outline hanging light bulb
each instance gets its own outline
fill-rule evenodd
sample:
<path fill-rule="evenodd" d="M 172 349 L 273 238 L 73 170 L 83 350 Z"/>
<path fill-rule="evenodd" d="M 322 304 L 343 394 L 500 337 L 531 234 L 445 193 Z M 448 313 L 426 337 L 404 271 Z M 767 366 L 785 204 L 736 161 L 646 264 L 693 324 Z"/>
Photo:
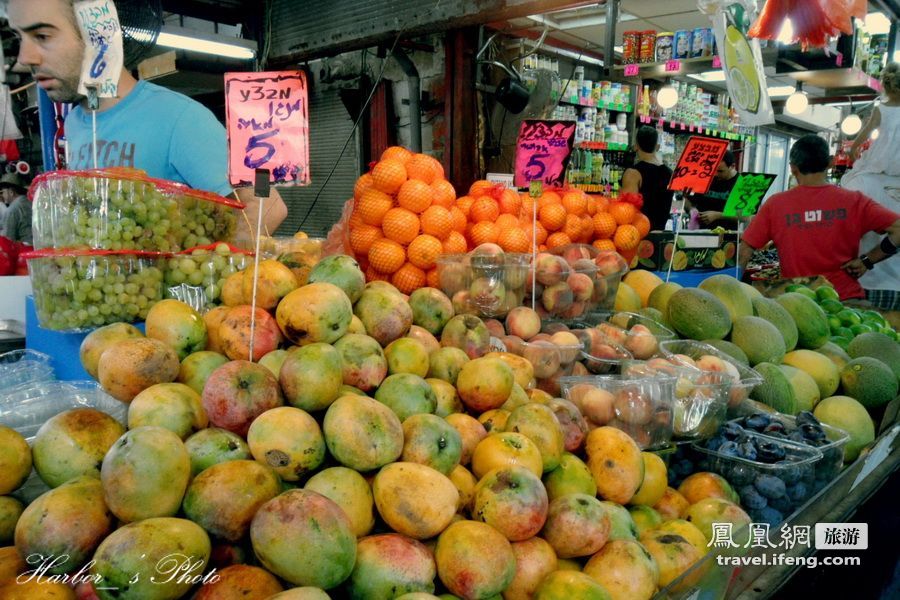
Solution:
<path fill-rule="evenodd" d="M 853 113 L 844 118 L 841 124 L 841 131 L 846 135 L 851 136 L 856 134 L 862 129 L 862 119 L 857 115 Z"/>
<path fill-rule="evenodd" d="M 785 109 L 787 113 L 797 115 L 806 111 L 809 105 L 807 94 L 802 89 L 802 82 L 798 82 L 794 92 L 786 99 Z"/>
<path fill-rule="evenodd" d="M 870 137 L 873 140 L 877 140 L 880 134 L 879 129 L 876 128 L 871 132 Z"/>
<path fill-rule="evenodd" d="M 670 82 L 668 82 L 658 91 L 657 98 L 657 102 L 660 107 L 664 109 L 668 109 L 673 107 L 677 104 L 679 97 L 677 90 L 672 86 Z"/>

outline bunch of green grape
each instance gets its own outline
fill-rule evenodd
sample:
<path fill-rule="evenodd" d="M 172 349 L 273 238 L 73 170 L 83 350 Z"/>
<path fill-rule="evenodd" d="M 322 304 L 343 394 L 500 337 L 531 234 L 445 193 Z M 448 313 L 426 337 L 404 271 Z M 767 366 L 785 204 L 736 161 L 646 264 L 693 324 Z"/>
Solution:
<path fill-rule="evenodd" d="M 145 318 L 151 306 L 162 298 L 163 266 L 164 259 L 121 254 L 104 256 L 95 255 L 43 257 L 29 260 L 29 266 L 37 314 L 42 326 L 49 329 L 74 331 L 92 328 L 115 322 L 132 322 Z"/>
<path fill-rule="evenodd" d="M 34 200 L 34 235 L 35 247 L 84 248 L 149 251 L 179 251 L 177 233 L 181 217 L 176 199 L 171 195 L 162 193 L 151 184 L 146 182 L 103 178 L 72 177 L 45 181 L 39 188 Z"/>
<path fill-rule="evenodd" d="M 166 259 L 165 282 L 165 297 L 178 299 L 188 303 L 198 309 L 218 305 L 225 280 L 229 276 L 249 265 L 250 257 L 242 253 L 234 253 L 227 243 L 217 243 L 214 249 L 198 248 L 186 253 Z"/>
<path fill-rule="evenodd" d="M 233 237 L 237 222 L 237 211 L 229 206 L 157 189 L 152 183 L 124 179 L 120 180 L 103 177 L 69 177 L 44 181 L 39 187 L 34 200 L 34 247 L 85 248 L 170 252 L 177 252 L 191 247 L 229 240 Z"/>

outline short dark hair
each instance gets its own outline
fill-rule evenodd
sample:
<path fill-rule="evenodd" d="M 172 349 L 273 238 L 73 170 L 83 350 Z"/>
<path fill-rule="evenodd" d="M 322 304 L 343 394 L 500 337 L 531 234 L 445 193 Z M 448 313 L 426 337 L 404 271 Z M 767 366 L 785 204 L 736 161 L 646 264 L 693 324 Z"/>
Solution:
<path fill-rule="evenodd" d="M 790 152 L 789 161 L 791 165 L 796 167 L 801 174 L 809 174 L 823 172 L 827 170 L 831 161 L 829 146 L 825 140 L 817 135 L 813 134 L 808 134 L 798 139 L 794 144 Z"/>
<path fill-rule="evenodd" d="M 730 167 L 734 167 L 736 163 L 736 159 L 734 153 L 727 149 L 723 155 L 722 161 L 726 166 Z"/>
<path fill-rule="evenodd" d="M 649 153 L 655 152 L 658 144 L 658 132 L 655 128 L 647 126 L 642 126 L 637 130 L 636 137 L 636 142 L 638 147 L 643 151 Z"/>

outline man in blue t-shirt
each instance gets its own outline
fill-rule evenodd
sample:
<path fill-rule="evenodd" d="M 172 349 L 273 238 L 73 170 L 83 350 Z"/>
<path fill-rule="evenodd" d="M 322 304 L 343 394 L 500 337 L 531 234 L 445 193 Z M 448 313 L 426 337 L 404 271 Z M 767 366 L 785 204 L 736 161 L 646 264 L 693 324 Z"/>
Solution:
<path fill-rule="evenodd" d="M 96 167 L 133 167 L 147 172 L 150 176 L 184 183 L 195 188 L 230 195 L 232 190 L 227 178 L 227 146 L 225 129 L 209 110 L 190 98 L 145 81 L 138 81 L 123 67 L 118 84 L 118 98 L 101 98 L 97 118 Z M 20 40 L 18 62 L 30 69 L 37 84 L 55 102 L 76 103 L 65 122 L 69 168 L 94 168 L 93 116 L 86 106 L 86 100 L 78 91 L 84 46 L 75 18 L 72 0 L 8 0 L 8 22 Z M 275 187 L 265 202 L 264 224 L 269 232 L 274 232 L 287 216 L 287 208 Z M 259 205 L 251 188 L 240 188 L 234 191 L 246 206 L 246 219 L 240 223 L 239 235 L 249 236 L 248 222 L 256 225 Z"/>

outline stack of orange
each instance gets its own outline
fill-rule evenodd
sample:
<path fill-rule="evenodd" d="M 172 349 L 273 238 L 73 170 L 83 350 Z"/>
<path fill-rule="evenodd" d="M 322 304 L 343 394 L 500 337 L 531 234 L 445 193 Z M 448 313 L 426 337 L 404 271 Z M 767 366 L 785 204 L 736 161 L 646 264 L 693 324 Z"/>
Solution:
<path fill-rule="evenodd" d="M 438 160 L 424 154 L 417 154 L 397 145 L 385 150 L 380 159 L 369 172 L 358 178 L 354 188 L 354 208 L 349 221 L 349 243 L 369 281 L 378 280 L 389 281 L 406 294 L 426 285 L 437 287 L 436 258 L 443 253 L 466 251 L 465 239 L 454 230 L 452 211 L 456 198 L 455 188 L 444 177 L 443 168 Z"/>
<path fill-rule="evenodd" d="M 522 199 L 516 191 L 485 180 L 480 180 L 473 183 L 466 195 L 459 198 L 452 210 L 455 230 L 463 234 L 469 250 L 484 243 L 498 244 L 504 251 L 525 253 L 531 251 L 531 231 L 529 225 L 520 220 L 522 208 Z"/>

